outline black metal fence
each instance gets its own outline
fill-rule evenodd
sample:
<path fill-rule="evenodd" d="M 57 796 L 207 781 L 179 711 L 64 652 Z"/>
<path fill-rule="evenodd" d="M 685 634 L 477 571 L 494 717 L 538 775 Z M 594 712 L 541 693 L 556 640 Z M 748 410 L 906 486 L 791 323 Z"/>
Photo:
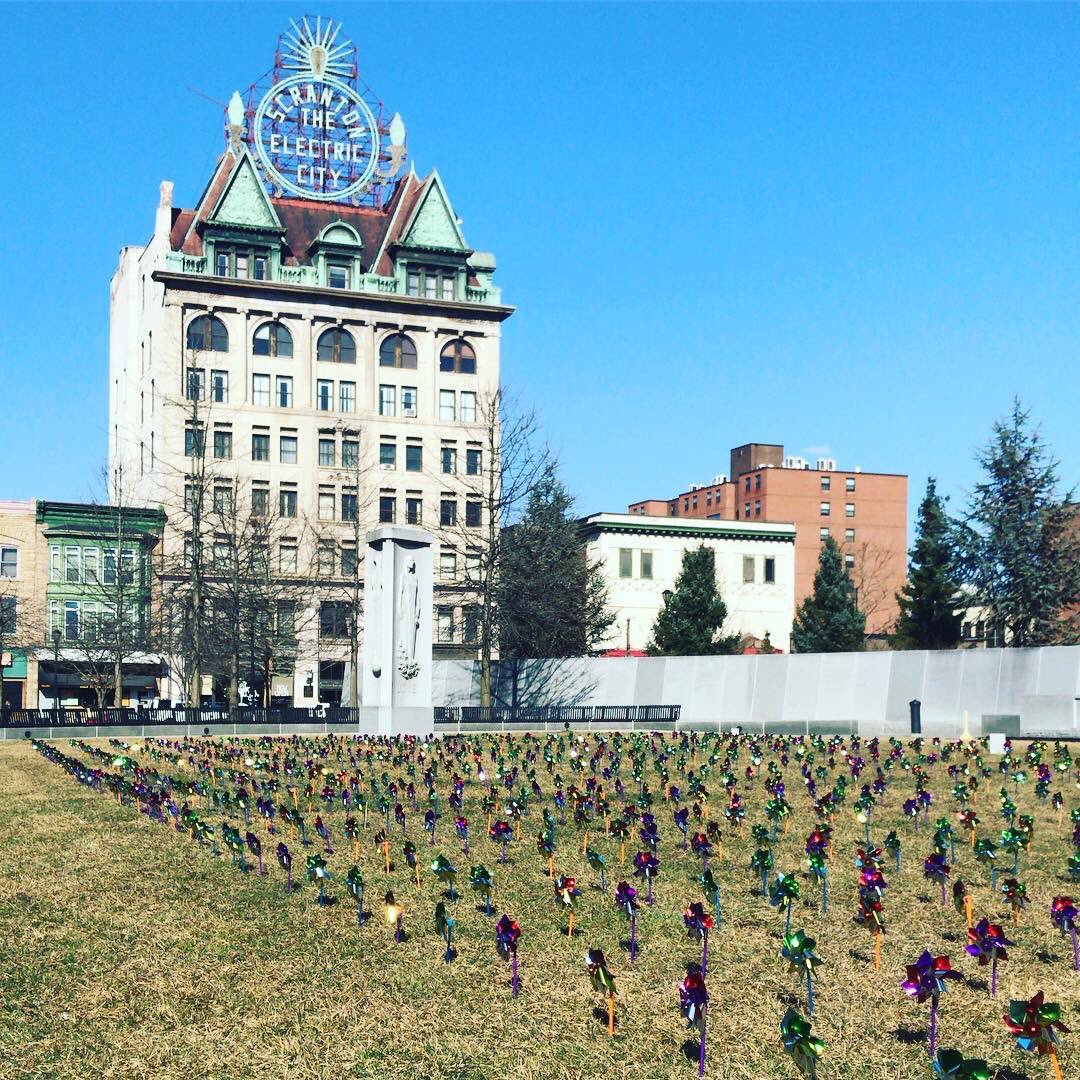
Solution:
<path fill-rule="evenodd" d="M 460 729 L 497 727 L 542 728 L 563 726 L 621 725 L 659 730 L 673 730 L 681 715 L 681 705 L 628 706 L 483 706 L 435 707 L 435 728 L 455 727 Z"/>
<path fill-rule="evenodd" d="M 28 709 L 0 709 L 0 728 L 71 727 L 145 727 L 155 726 L 208 725 L 359 724 L 360 709 L 338 706 L 324 706 L 309 708 L 294 707 L 264 708 L 169 708 L 147 709 L 130 708 Z"/>

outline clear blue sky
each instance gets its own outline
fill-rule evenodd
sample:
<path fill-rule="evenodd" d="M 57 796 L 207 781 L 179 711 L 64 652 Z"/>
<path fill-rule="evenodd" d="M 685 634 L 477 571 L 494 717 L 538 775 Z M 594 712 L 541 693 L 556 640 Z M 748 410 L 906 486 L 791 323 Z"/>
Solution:
<path fill-rule="evenodd" d="M 1040 421 L 1070 483 L 1080 478 L 1080 8 L 1073 6 L 434 6 L 337 3 L 325 8 L 360 46 L 361 75 L 406 122 L 417 170 L 438 166 L 473 247 L 496 252 L 505 299 L 519 308 L 504 330 L 503 378 L 537 407 L 582 511 L 620 510 L 639 497 L 663 497 L 727 469 L 728 447 L 751 440 L 784 442 L 790 454 L 826 451 L 844 465 L 911 474 L 914 505 L 930 473 L 957 502 L 976 475 L 971 453 L 1018 392 Z M 189 87 L 222 102 L 270 68 L 276 36 L 302 6 L 5 5 L 5 120 L 0 172 L 0 238 L 6 266 L 0 301 L 0 497 L 85 498 L 93 489 L 106 452 L 108 284 L 120 246 L 148 238 L 160 179 L 173 178 L 182 205 L 198 196 L 221 146 L 221 110 Z"/>

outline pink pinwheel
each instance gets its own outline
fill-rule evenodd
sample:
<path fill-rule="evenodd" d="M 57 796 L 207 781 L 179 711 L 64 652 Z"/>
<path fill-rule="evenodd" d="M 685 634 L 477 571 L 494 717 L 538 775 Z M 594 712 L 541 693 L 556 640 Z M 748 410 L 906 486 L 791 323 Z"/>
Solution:
<path fill-rule="evenodd" d="M 696 1027 L 700 1034 L 698 1075 L 703 1077 L 705 1069 L 706 1047 L 706 1016 L 709 999 L 705 979 L 699 971 L 691 969 L 680 986 L 680 1008 L 690 1027 Z"/>
<path fill-rule="evenodd" d="M 901 982 L 901 989 L 917 1001 L 921 1003 L 929 999 L 931 1003 L 929 1043 L 929 1051 L 932 1061 L 936 1055 L 937 1031 L 937 1016 L 939 995 L 946 991 L 946 979 L 960 979 L 960 973 L 953 970 L 947 955 L 934 957 L 925 949 L 915 963 L 906 967 L 907 978 Z"/>
<path fill-rule="evenodd" d="M 1008 959 L 1006 948 L 1014 943 L 1005 937 L 1001 925 L 990 923 L 987 918 L 983 918 L 975 926 L 968 929 L 967 934 L 970 943 L 964 948 L 968 954 L 978 959 L 980 966 L 991 965 L 991 996 L 996 996 L 998 962 Z"/>
<path fill-rule="evenodd" d="M 653 905 L 653 881 L 659 872 L 659 859 L 650 852 L 642 850 L 635 855 L 633 861 L 635 869 L 635 875 L 646 879 L 648 888 L 646 901 L 649 905 Z"/>
<path fill-rule="evenodd" d="M 701 941 L 702 945 L 701 973 L 703 977 L 707 975 L 708 945 L 708 938 L 709 930 L 713 928 L 714 922 L 712 915 L 705 910 L 704 905 L 700 902 L 691 902 L 684 911 L 684 921 L 690 937 Z"/>

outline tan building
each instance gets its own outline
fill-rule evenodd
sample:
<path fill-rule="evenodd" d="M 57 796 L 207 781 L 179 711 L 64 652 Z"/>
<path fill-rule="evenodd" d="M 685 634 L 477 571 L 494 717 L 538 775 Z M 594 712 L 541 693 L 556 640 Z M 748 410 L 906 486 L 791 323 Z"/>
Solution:
<path fill-rule="evenodd" d="M 867 613 L 867 634 L 880 637 L 890 630 L 899 612 L 894 596 L 906 580 L 908 495 L 906 475 L 838 469 L 834 459 L 809 460 L 785 455 L 783 445 L 751 443 L 731 450 L 729 475 L 715 477 L 712 483 L 691 487 L 667 503 L 670 516 L 761 522 L 794 522 L 797 532 L 795 546 L 795 604 L 811 594 L 822 541 L 829 535 L 838 545 L 855 587 L 860 608 Z M 644 506 L 657 507 L 658 499 L 630 505 L 630 513 L 644 513 Z"/>
<path fill-rule="evenodd" d="M 45 641 L 44 613 L 46 570 L 44 546 L 36 520 L 36 501 L 22 501 L 0 501 L 0 663 L 3 693 L 2 700 L 4 708 L 35 707 L 37 697 L 38 668 L 34 648 Z"/>

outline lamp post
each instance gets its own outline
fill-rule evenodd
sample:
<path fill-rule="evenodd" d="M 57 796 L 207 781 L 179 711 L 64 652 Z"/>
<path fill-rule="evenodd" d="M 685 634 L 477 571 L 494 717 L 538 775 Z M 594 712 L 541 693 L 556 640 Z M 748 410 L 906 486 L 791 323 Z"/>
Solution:
<path fill-rule="evenodd" d="M 54 704 L 53 708 L 54 714 L 54 721 L 58 721 L 59 717 L 59 653 L 61 638 L 61 632 L 59 628 L 54 628 L 52 635 L 52 640 L 54 652 Z"/>
<path fill-rule="evenodd" d="M 665 607 L 668 606 L 673 595 L 673 591 L 670 589 L 665 589 L 662 593 L 663 602 Z"/>

